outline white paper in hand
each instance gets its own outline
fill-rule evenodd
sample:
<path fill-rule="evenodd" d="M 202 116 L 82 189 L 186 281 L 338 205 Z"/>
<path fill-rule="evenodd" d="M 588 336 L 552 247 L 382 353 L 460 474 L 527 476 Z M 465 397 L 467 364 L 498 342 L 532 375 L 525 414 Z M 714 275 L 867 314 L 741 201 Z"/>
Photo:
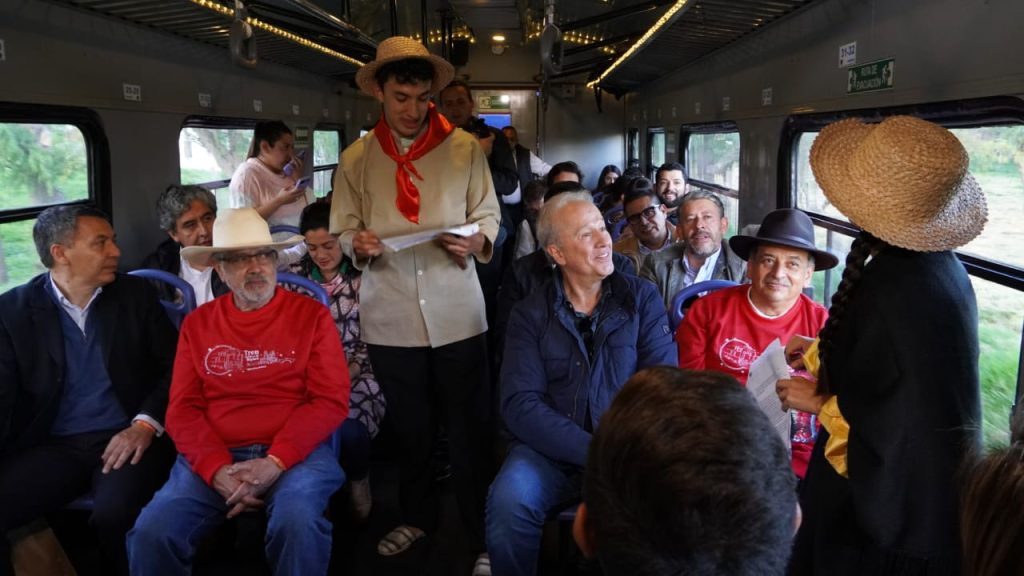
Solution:
<path fill-rule="evenodd" d="M 475 223 L 470 223 L 459 226 L 427 230 L 405 235 L 382 239 L 382 243 L 391 251 L 395 252 L 420 244 L 431 241 L 440 235 L 445 233 L 463 237 L 467 237 L 479 232 L 479 225 Z"/>
<path fill-rule="evenodd" d="M 750 366 L 747 384 L 747 388 L 754 396 L 760 409 L 768 416 L 769 420 L 784 441 L 787 449 L 791 449 L 791 418 L 789 412 L 783 409 L 776 390 L 777 380 L 789 378 L 790 372 L 785 356 L 785 350 L 779 340 L 775 339 Z"/>

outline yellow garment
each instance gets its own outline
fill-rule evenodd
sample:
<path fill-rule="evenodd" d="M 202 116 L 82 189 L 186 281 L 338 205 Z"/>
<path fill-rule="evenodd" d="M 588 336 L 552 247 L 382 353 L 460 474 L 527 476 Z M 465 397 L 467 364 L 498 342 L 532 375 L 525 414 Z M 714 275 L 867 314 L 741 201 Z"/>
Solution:
<path fill-rule="evenodd" d="M 841 413 L 838 404 L 837 396 L 832 395 L 822 406 L 818 415 L 818 419 L 830 435 L 825 447 L 824 453 L 825 457 L 838 474 L 848 479 L 847 448 L 850 426 Z M 820 367 L 820 359 L 818 345 L 820 341 L 816 339 L 804 354 L 802 359 L 806 370 L 817 378 Z"/>

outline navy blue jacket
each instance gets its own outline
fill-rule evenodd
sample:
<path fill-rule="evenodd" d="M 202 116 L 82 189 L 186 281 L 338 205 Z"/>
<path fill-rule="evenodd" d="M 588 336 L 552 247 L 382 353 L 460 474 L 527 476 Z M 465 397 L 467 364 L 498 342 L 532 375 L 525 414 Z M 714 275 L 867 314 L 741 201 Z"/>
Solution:
<path fill-rule="evenodd" d="M 603 288 L 609 292 L 601 299 L 597 313 L 599 318 L 594 334 L 594 361 L 589 363 L 584 343 L 575 326 L 574 315 L 567 302 L 562 286 L 561 271 L 556 271 L 557 279 L 515 305 L 508 324 L 501 378 L 501 407 L 507 427 L 518 440 L 551 459 L 584 466 L 591 435 L 584 427 L 589 402 L 590 430 L 594 429 L 618 391 L 637 370 L 656 365 L 677 365 L 677 348 L 672 336 L 663 302 L 655 286 L 648 281 L 614 272 L 604 280 Z"/>
<path fill-rule="evenodd" d="M 66 371 L 63 335 L 58 306 L 47 292 L 48 274 L 44 273 L 0 296 L 0 453 L 14 452 L 37 445 L 48 437 L 63 394 Z M 162 423 L 164 419 L 178 334 L 158 300 L 156 292 L 146 280 L 118 273 L 116 279 L 103 287 L 90 312 L 100 318 L 102 351 L 114 392 L 127 416 L 131 419 L 141 411 Z"/>

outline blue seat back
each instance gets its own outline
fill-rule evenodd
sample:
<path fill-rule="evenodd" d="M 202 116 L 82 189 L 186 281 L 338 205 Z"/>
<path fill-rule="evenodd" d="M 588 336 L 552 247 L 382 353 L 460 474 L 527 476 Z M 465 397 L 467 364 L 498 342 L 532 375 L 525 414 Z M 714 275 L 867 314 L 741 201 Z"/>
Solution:
<path fill-rule="evenodd" d="M 298 235 L 300 234 L 300 230 L 297 226 L 280 224 L 269 227 L 269 229 L 272 236 L 279 233 L 286 233 Z"/>
<path fill-rule="evenodd" d="M 671 329 L 674 333 L 681 322 L 685 313 L 683 308 L 685 303 L 692 298 L 706 292 L 710 292 L 737 285 L 735 282 L 724 280 L 708 280 L 710 281 L 698 282 L 684 288 L 675 294 L 672 300 L 669 312 Z"/>
<path fill-rule="evenodd" d="M 155 269 L 139 269 L 128 272 L 130 275 L 166 283 L 177 289 L 182 294 L 182 302 L 178 303 L 162 300 L 161 302 L 173 324 L 179 328 L 185 316 L 196 308 L 196 299 L 194 289 L 189 283 L 177 276 L 163 270 Z"/>
<path fill-rule="evenodd" d="M 297 286 L 310 293 L 311 296 L 320 302 L 325 306 L 329 306 L 329 296 L 325 289 L 316 282 L 308 278 L 295 274 L 284 272 L 277 272 L 277 284 Z"/>

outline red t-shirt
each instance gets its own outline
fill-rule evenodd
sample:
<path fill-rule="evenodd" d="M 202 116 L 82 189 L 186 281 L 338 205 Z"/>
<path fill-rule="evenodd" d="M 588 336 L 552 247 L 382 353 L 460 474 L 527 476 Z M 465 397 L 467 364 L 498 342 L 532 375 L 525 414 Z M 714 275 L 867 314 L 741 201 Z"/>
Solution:
<path fill-rule="evenodd" d="M 185 456 L 197 474 L 209 484 L 218 469 L 233 462 L 228 448 L 264 443 L 288 468 L 303 460 L 347 418 L 350 386 L 347 364 L 333 320 L 325 307 L 309 297 L 278 288 L 270 303 L 257 310 L 244 313 L 237 308 L 230 293 L 200 307 L 185 318 L 179 339 L 165 424 L 179 452 Z"/>
<path fill-rule="evenodd" d="M 790 310 L 778 318 L 767 318 L 758 313 L 748 299 L 749 284 L 716 291 L 695 301 L 686 314 L 676 334 L 680 368 L 718 371 L 731 375 L 744 385 L 747 381 L 749 366 L 773 340 L 778 339 L 784 346 L 793 335 L 815 337 L 827 321 L 827 309 L 802 294 Z M 794 431 L 793 454 L 793 469 L 800 478 L 804 476 L 813 446 L 813 441 L 808 441 L 809 431 L 799 429 Z M 810 419 L 797 417 L 797 423 L 807 423 Z"/>

